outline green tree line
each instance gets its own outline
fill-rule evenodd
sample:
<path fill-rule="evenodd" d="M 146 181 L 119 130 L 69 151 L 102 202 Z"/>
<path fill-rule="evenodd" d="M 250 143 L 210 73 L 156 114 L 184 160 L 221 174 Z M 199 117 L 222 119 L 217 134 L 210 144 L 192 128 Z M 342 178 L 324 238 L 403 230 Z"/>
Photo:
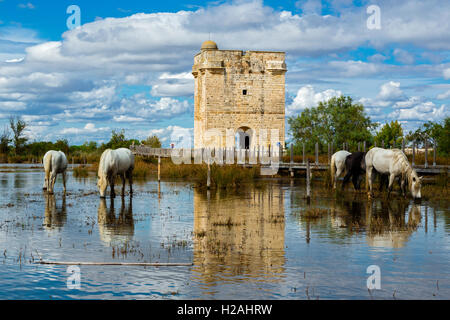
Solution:
<path fill-rule="evenodd" d="M 2 133 L 0 133 L 0 162 L 7 162 L 10 160 L 17 162 L 26 161 L 29 157 L 36 158 L 40 158 L 49 150 L 58 150 L 62 151 L 69 156 L 81 156 L 89 154 L 100 153 L 109 148 L 116 149 L 122 147 L 128 148 L 131 144 L 144 144 L 156 148 L 161 147 L 161 143 L 158 137 L 154 135 L 150 136 L 146 139 L 141 141 L 137 139 L 126 139 L 124 129 L 118 130 L 112 130 L 109 142 L 99 144 L 94 141 L 87 141 L 81 145 L 70 145 L 67 139 L 60 139 L 55 142 L 47 141 L 29 141 L 25 134 L 25 130 L 27 127 L 27 123 L 21 119 L 11 117 L 9 121 L 9 126 L 5 126 Z"/>
<path fill-rule="evenodd" d="M 317 142 L 321 152 L 327 152 L 328 144 L 332 142 L 334 151 L 341 149 L 344 143 L 348 144 L 350 150 L 356 150 L 358 143 L 366 142 L 366 149 L 376 144 L 381 147 L 383 143 L 385 148 L 395 147 L 399 148 L 403 140 L 407 145 L 414 141 L 421 147 L 427 142 L 429 146 L 437 144 L 439 155 L 450 155 L 450 117 L 445 118 L 442 123 L 429 121 L 420 126 L 417 130 L 405 134 L 401 124 L 396 120 L 384 124 L 377 130 L 379 124 L 372 121 L 365 112 L 362 104 L 353 102 L 352 98 L 348 96 L 340 96 L 321 102 L 315 107 L 305 109 L 298 115 L 288 117 L 289 131 L 291 136 L 295 154 L 301 154 L 304 146 L 307 152 L 313 152 Z"/>

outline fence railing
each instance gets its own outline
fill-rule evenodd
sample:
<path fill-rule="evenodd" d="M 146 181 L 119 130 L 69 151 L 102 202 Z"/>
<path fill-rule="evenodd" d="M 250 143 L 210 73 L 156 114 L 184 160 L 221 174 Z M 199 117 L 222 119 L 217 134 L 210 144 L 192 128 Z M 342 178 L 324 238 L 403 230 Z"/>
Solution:
<path fill-rule="evenodd" d="M 284 157 L 290 157 L 289 162 L 294 164 L 294 150 L 292 144 L 287 148 L 276 147 L 272 149 L 270 147 L 265 149 L 261 147 L 250 149 L 222 148 L 217 148 L 207 149 L 215 159 L 221 158 L 223 163 L 227 163 L 226 158 L 235 160 L 233 163 L 253 163 L 259 159 L 266 159 L 270 157 L 272 161 L 276 160 L 282 164 Z M 164 157 L 171 157 L 175 149 L 177 153 L 182 149 L 182 157 L 194 159 L 198 158 L 199 154 L 204 155 L 205 148 L 199 149 L 183 149 L 161 148 L 153 148 L 143 145 L 131 145 L 130 148 L 135 154 L 145 156 Z M 418 165 L 416 157 L 417 154 L 424 154 L 424 167 L 436 166 L 436 161 L 437 147 L 435 143 L 432 147 L 428 146 L 427 140 L 423 148 L 419 149 L 414 141 L 411 147 L 406 147 L 403 139 L 401 143 L 398 147 L 407 155 L 411 155 L 411 161 L 413 166 Z M 340 150 L 346 150 L 350 152 L 358 151 L 367 152 L 369 147 L 366 141 L 360 141 L 351 145 L 356 146 L 356 150 L 350 150 L 350 143 L 344 142 Z M 325 154 L 320 152 L 319 143 L 315 143 L 314 148 L 314 159 L 311 164 L 320 165 L 319 156 Z M 327 143 L 327 164 L 331 163 L 331 157 L 334 152 L 339 150 L 333 143 Z M 305 143 L 302 143 L 301 164 L 306 164 L 308 157 L 312 153 L 307 153 Z M 433 153 L 433 157 L 431 165 L 429 162 L 429 153 L 431 149 Z M 380 147 L 384 147 L 384 141 L 383 140 Z M 374 143 L 373 147 L 377 147 L 377 143 Z M 261 163 L 268 163 L 266 161 Z"/>

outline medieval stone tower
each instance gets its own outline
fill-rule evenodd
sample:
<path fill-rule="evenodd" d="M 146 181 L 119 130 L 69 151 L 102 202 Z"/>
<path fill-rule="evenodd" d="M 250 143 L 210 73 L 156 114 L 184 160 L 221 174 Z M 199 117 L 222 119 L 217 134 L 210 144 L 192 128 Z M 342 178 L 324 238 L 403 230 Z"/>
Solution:
<path fill-rule="evenodd" d="M 277 129 L 279 133 L 278 141 L 284 146 L 285 120 L 285 76 L 286 68 L 284 52 L 259 51 L 219 50 L 215 42 L 209 40 L 203 43 L 200 51 L 194 58 L 192 73 L 195 79 L 194 116 L 194 148 L 213 147 L 237 147 L 251 149 L 259 147 L 267 148 L 271 142 L 271 133 L 273 129 Z"/>

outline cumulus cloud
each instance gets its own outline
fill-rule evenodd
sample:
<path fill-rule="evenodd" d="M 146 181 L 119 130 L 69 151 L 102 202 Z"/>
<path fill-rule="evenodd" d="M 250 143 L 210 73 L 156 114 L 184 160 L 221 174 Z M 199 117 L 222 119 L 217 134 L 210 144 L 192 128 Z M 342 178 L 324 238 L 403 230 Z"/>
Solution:
<path fill-rule="evenodd" d="M 383 100 L 388 100 L 393 101 L 391 100 L 396 100 L 403 97 L 403 92 L 400 88 L 400 82 L 390 81 L 386 83 L 382 85 L 381 85 L 379 94 L 378 94 L 377 98 Z"/>
<path fill-rule="evenodd" d="M 293 113 L 301 111 L 306 108 L 316 107 L 319 102 L 326 101 L 333 97 L 342 95 L 342 92 L 338 90 L 330 89 L 320 92 L 316 92 L 312 85 L 307 85 L 299 89 L 292 103 L 287 107 L 286 111 L 287 115 L 292 115 Z"/>
<path fill-rule="evenodd" d="M 60 132 L 63 134 L 76 134 L 95 133 L 101 131 L 108 131 L 111 129 L 108 127 L 103 127 L 97 128 L 95 124 L 93 123 L 86 123 L 86 125 L 82 128 L 70 127 L 72 128 L 65 128 Z"/>
<path fill-rule="evenodd" d="M 288 64 L 301 57 L 327 57 L 326 62 L 321 61 L 302 67 L 301 76 L 319 79 L 328 77 L 343 78 L 374 77 L 383 74 L 437 76 L 450 79 L 449 63 L 412 65 L 414 57 L 405 50 L 393 50 L 394 59 L 405 64 L 401 66 L 383 64 L 392 45 L 406 47 L 413 46 L 430 51 L 450 50 L 450 20 L 446 13 L 450 11 L 450 3 L 437 1 L 397 1 L 390 5 L 381 0 L 379 4 L 382 10 L 382 28 L 376 32 L 367 29 L 365 6 L 352 6 L 350 0 L 337 0 L 329 2 L 334 15 L 320 16 L 321 1 L 301 1 L 297 4 L 303 11 L 298 14 L 265 6 L 262 0 L 218 4 L 187 11 L 144 14 L 140 13 L 121 18 L 107 18 L 95 21 L 64 33 L 60 41 L 41 41 L 35 31 L 22 28 L 0 27 L 0 62 L 0 75 L 0 112 L 10 110 L 14 113 L 30 115 L 47 115 L 49 125 L 64 122 L 92 123 L 107 121 L 122 123 L 144 123 L 183 115 L 193 111 L 189 101 L 193 92 L 193 81 L 189 71 L 194 57 L 210 31 L 221 49 L 281 50 L 287 52 Z M 333 89 L 317 92 L 307 86 L 300 89 L 292 104 L 287 107 L 287 113 L 300 110 L 342 92 Z M 371 103 L 376 108 L 406 100 L 399 86 L 389 83 Z M 339 58 L 339 54 L 356 49 L 360 46 L 372 46 L 385 54 L 376 54 L 367 62 L 346 56 Z M 138 94 L 124 93 L 123 86 L 146 86 Z"/>
<path fill-rule="evenodd" d="M 389 114 L 388 117 L 393 119 L 404 120 L 432 121 L 439 121 L 446 117 L 450 115 L 449 109 L 443 104 L 440 108 L 436 108 L 430 105 L 418 105 L 414 107 L 407 109 L 398 109 Z"/>
<path fill-rule="evenodd" d="M 193 145 L 193 128 L 188 128 L 177 126 L 173 126 L 171 125 L 164 128 L 153 129 L 147 130 L 141 130 L 136 132 L 137 136 L 138 136 L 142 139 L 154 135 L 158 137 L 161 142 L 163 148 L 169 148 L 172 142 L 177 148 L 191 148 Z"/>

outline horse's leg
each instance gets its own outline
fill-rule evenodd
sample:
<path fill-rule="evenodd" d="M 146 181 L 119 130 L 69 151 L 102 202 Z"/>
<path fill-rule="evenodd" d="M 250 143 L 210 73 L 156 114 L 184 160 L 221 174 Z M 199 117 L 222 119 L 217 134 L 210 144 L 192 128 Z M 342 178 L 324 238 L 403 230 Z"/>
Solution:
<path fill-rule="evenodd" d="M 372 180 L 373 172 L 373 168 L 368 166 L 366 169 L 366 186 L 368 190 L 367 191 L 369 196 L 373 196 L 372 189 L 372 185 L 373 181 Z"/>
<path fill-rule="evenodd" d="M 388 184 L 388 179 L 386 175 L 380 174 L 379 177 L 380 181 L 379 190 L 381 193 L 383 190 L 384 185 L 386 185 L 386 189 Z"/>
<path fill-rule="evenodd" d="M 114 188 L 115 176 L 111 174 L 110 176 L 109 174 L 108 180 L 109 178 L 110 190 L 110 196 L 111 198 L 115 198 L 115 192 Z"/>
<path fill-rule="evenodd" d="M 354 187 L 355 190 L 358 190 L 359 188 L 359 173 L 358 175 L 355 171 L 352 175 L 352 180 Z"/>
<path fill-rule="evenodd" d="M 334 184 L 333 186 L 336 190 L 337 181 L 343 170 L 342 167 L 336 164 L 337 169 L 335 175 L 334 180 Z"/>
<path fill-rule="evenodd" d="M 395 179 L 395 174 L 393 173 L 391 173 L 389 179 L 388 193 L 388 197 L 389 199 L 390 194 L 392 190 Z"/>
<path fill-rule="evenodd" d="M 133 192 L 132 185 L 133 182 L 132 177 L 132 170 L 128 170 L 126 174 L 127 174 L 127 177 L 129 181 L 130 189 L 130 194 L 131 196 Z"/>
<path fill-rule="evenodd" d="M 348 170 L 345 176 L 344 175 L 344 179 L 342 185 L 342 190 L 344 190 L 345 186 L 348 182 L 349 181 L 351 176 L 352 176 L 352 174 L 351 170 Z"/>
<path fill-rule="evenodd" d="M 47 190 L 48 188 L 48 184 L 50 173 L 50 171 L 45 171 L 45 175 L 44 180 L 43 190 Z"/>
<path fill-rule="evenodd" d="M 56 172 L 52 171 L 50 175 L 50 178 L 48 182 L 49 184 L 48 190 L 49 194 L 53 194 L 54 191 L 54 187 L 56 180 L 57 173 Z"/>
<path fill-rule="evenodd" d="M 126 180 L 125 173 L 123 173 L 121 174 L 122 186 L 122 197 L 124 197 L 125 189 Z"/>
<path fill-rule="evenodd" d="M 406 199 L 406 186 L 405 179 L 402 177 L 400 180 L 400 186 L 402 193 L 402 194 Z"/>
<path fill-rule="evenodd" d="M 62 174 L 63 182 L 63 191 L 65 195 L 66 193 L 66 172 L 65 170 Z"/>

